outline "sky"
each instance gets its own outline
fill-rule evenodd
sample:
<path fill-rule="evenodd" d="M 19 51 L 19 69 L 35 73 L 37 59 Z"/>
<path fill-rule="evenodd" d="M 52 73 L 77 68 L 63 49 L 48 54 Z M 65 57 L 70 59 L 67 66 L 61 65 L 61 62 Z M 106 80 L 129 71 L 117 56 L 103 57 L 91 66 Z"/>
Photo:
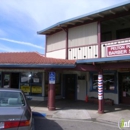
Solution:
<path fill-rule="evenodd" d="M 42 54 L 44 54 L 45 50 L 45 36 L 43 35 L 38 35 L 37 32 L 47 28 L 59 22 L 72 18 L 82 15 L 101 9 L 123 2 L 127 1 L 129 0 L 0 0 L 0 52 L 38 52 Z"/>

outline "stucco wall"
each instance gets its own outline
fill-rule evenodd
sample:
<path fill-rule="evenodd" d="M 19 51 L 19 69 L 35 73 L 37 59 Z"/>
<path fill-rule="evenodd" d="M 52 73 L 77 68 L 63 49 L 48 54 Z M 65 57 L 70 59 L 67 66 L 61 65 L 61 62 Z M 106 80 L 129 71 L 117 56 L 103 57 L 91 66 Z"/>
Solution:
<path fill-rule="evenodd" d="M 64 31 L 60 31 L 60 32 L 50 35 L 49 35 L 46 37 L 47 49 L 46 51 L 48 52 L 61 49 L 64 49 L 66 44 L 66 33 Z"/>
<path fill-rule="evenodd" d="M 77 100 L 84 100 L 85 102 L 86 92 L 86 80 L 78 80 L 77 85 Z"/>
<path fill-rule="evenodd" d="M 46 53 L 46 57 L 50 57 L 55 58 L 65 59 L 66 52 L 65 49 L 61 49 L 63 50 L 59 50 L 51 52 Z"/>
<path fill-rule="evenodd" d="M 97 42 L 97 22 L 95 22 L 93 23 L 87 24 L 80 26 L 72 28 L 69 29 L 68 38 L 68 47 L 73 47 L 87 45 L 92 44 L 96 44 Z"/>

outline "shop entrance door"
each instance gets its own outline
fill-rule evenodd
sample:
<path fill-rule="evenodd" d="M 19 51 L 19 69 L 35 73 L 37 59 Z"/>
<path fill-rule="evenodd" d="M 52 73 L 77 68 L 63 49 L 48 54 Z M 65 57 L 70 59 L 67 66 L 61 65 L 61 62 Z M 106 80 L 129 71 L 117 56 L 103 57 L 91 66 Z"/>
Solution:
<path fill-rule="evenodd" d="M 11 78 L 10 87 L 13 88 L 19 88 L 19 73 L 11 73 Z"/>
<path fill-rule="evenodd" d="M 125 104 L 130 104 L 130 73 L 119 73 L 119 102 Z"/>
<path fill-rule="evenodd" d="M 19 73 L 3 73 L 3 88 L 19 88 Z"/>
<path fill-rule="evenodd" d="M 66 74 L 65 77 L 65 98 L 68 99 L 72 100 L 76 99 L 76 74 Z"/>

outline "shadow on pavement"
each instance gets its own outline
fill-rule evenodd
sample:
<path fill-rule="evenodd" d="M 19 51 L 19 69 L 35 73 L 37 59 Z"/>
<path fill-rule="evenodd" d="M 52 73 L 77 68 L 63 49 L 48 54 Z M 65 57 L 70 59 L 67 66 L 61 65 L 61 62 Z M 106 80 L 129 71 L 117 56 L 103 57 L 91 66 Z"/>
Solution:
<path fill-rule="evenodd" d="M 56 100 L 55 107 L 56 105 L 56 110 L 72 109 L 89 110 L 97 110 L 98 112 L 98 104 L 89 103 L 84 101 L 80 101 L 68 100 Z M 104 105 L 104 107 L 105 113 L 114 112 L 125 110 L 130 110 L 130 105 L 114 105 L 110 106 L 108 105 Z M 42 107 L 47 108 L 47 101 L 29 101 L 30 106 L 33 106 L 33 108 L 37 107 L 41 107 L 42 109 Z"/>
<path fill-rule="evenodd" d="M 63 130 L 61 126 L 53 120 L 51 120 L 41 117 L 34 117 L 34 126 L 35 130 Z"/>

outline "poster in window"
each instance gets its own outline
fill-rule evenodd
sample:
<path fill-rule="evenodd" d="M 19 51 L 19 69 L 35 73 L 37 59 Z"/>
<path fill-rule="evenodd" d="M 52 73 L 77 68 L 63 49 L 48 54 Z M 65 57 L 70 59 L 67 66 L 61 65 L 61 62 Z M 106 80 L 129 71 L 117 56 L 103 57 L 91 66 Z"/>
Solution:
<path fill-rule="evenodd" d="M 29 72 L 25 72 L 27 73 L 21 73 L 21 83 L 29 83 L 29 81 L 31 77 L 31 73 Z"/>
<path fill-rule="evenodd" d="M 29 93 L 30 91 L 30 86 L 21 86 L 21 90 L 26 93 Z"/>
<path fill-rule="evenodd" d="M 39 83 L 39 78 L 33 78 L 33 82 L 35 83 Z"/>
<path fill-rule="evenodd" d="M 40 86 L 32 86 L 32 93 L 42 93 L 42 87 Z"/>

